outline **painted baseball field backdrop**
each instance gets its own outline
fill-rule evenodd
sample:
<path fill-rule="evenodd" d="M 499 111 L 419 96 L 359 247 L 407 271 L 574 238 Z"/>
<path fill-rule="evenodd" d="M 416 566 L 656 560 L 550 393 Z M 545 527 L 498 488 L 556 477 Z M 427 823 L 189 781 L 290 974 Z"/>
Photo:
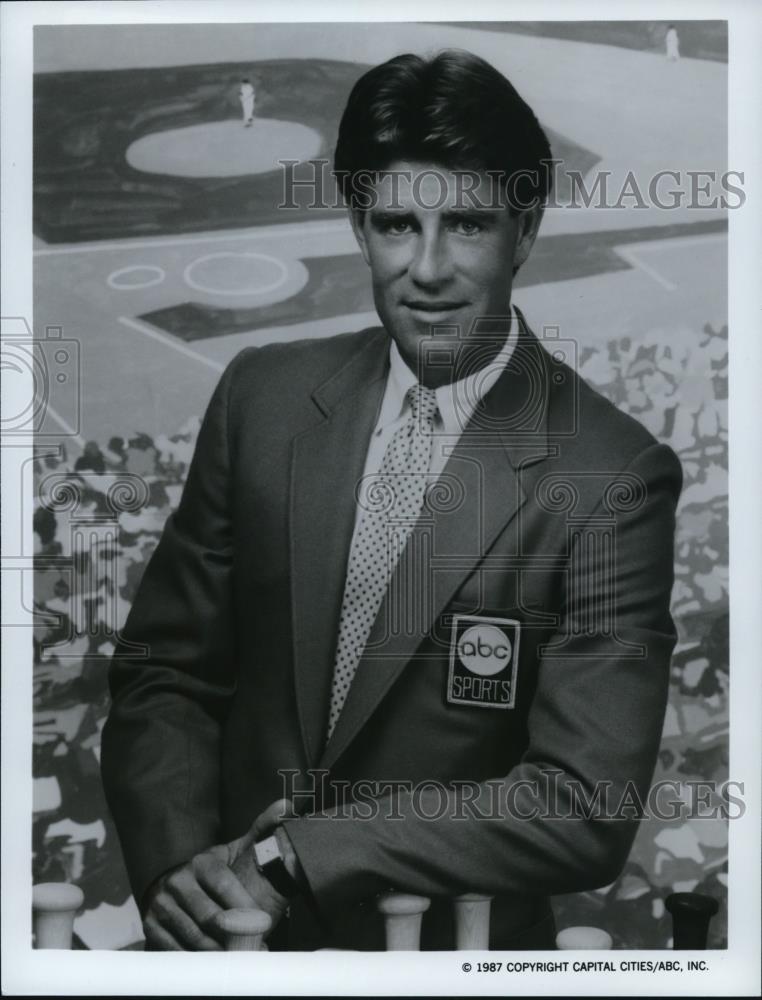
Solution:
<path fill-rule="evenodd" d="M 707 22 L 682 26 L 679 62 L 664 58 L 664 24 L 487 25 L 321 26 L 163 27 L 38 27 L 35 42 L 35 334 L 54 345 L 57 329 L 77 342 L 80 366 L 78 424 L 73 426 L 65 390 L 50 404 L 41 450 L 36 461 L 35 590 L 34 881 L 73 881 L 85 891 L 84 909 L 75 922 L 75 941 L 88 948 L 139 947 L 143 936 L 99 780 L 100 733 L 108 706 L 105 668 L 148 559 L 180 494 L 205 406 L 224 366 L 242 347 L 337 334 L 377 323 L 367 272 L 330 182 L 323 190 L 325 205 L 310 209 L 310 186 L 296 187 L 294 207 L 280 210 L 285 173 L 278 162 L 329 158 L 348 89 L 369 66 L 398 52 L 457 46 L 482 54 L 515 81 L 537 111 L 558 159 L 589 182 L 598 170 L 612 172 L 610 208 L 549 208 L 532 256 L 517 280 L 515 299 L 531 323 L 558 324 L 561 336 L 578 344 L 578 370 L 586 380 L 677 452 L 686 477 L 678 511 L 673 611 L 679 635 L 672 668 L 669 704 L 655 780 L 672 779 L 688 801 L 694 782 L 728 780 L 727 366 L 726 211 L 721 205 L 664 210 L 620 195 L 629 170 L 645 190 L 658 169 L 726 171 L 726 37 L 722 24 Z M 606 926 L 619 947 L 667 948 L 672 925 L 662 902 L 671 891 L 696 890 L 718 897 L 722 906 L 711 927 L 710 948 L 726 945 L 727 821 L 720 819 L 644 820 L 624 872 L 610 887 L 554 900 L 558 924 Z M 240 80 L 249 76 L 257 92 L 253 123 L 241 121 Z M 475 689 L 453 679 L 452 698 L 474 698 Z M 561 177 L 559 202 L 573 196 L 572 182 Z"/>

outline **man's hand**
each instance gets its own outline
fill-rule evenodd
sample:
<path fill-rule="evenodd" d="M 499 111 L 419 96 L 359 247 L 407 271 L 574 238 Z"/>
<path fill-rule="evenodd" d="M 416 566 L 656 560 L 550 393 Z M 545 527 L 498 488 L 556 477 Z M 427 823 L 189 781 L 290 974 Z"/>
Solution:
<path fill-rule="evenodd" d="M 224 910 L 238 907 L 251 908 L 257 904 L 232 871 L 230 845 L 217 845 L 195 856 L 191 861 L 168 872 L 155 883 L 150 893 L 143 923 L 144 931 L 148 944 L 159 950 L 180 950 L 201 951 L 222 950 L 221 935 L 214 922 L 216 917 Z"/>
<path fill-rule="evenodd" d="M 288 800 L 278 800 L 259 815 L 245 836 L 228 844 L 217 845 L 195 856 L 191 861 L 172 870 L 157 880 L 149 894 L 143 923 L 145 936 L 150 945 L 160 950 L 182 950 L 201 951 L 222 950 L 222 936 L 215 919 L 223 910 L 235 908 L 260 908 L 272 916 L 274 928 L 286 908 L 287 902 L 256 869 L 253 852 L 253 843 L 269 834 L 281 820 L 295 814 Z"/>

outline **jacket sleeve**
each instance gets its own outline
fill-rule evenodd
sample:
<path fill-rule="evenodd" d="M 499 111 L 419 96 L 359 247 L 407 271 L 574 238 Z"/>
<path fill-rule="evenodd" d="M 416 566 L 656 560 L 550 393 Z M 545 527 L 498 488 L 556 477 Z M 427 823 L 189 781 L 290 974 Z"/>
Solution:
<path fill-rule="evenodd" d="M 575 581 L 562 612 L 555 651 L 547 647 L 538 662 L 537 685 L 528 718 L 528 745 L 520 761 L 509 773 L 465 790 L 428 788 L 377 803 L 372 815 L 336 809 L 286 822 L 286 828 L 318 905 L 329 910 L 390 887 L 424 895 L 528 893 L 546 895 L 594 888 L 614 881 L 625 863 L 637 829 L 641 804 L 646 802 L 659 747 L 668 692 L 670 658 L 676 638 L 669 607 L 672 582 L 675 510 L 682 482 L 681 466 L 670 448 L 653 443 L 640 453 L 626 469 L 645 486 L 639 500 L 619 503 L 613 560 L 592 559 L 583 544 L 572 550 L 567 581 Z M 616 632 L 590 626 L 601 606 L 614 612 Z"/>
<path fill-rule="evenodd" d="M 179 507 L 168 519 L 159 543 L 146 570 L 121 637 L 126 642 L 143 644 L 148 650 L 142 658 L 134 658 L 123 640 L 117 647 L 108 673 L 112 705 L 102 734 L 101 767 L 106 799 L 115 821 L 133 891 L 139 903 L 151 881 L 219 840 L 219 751 L 221 720 L 234 690 L 235 657 L 231 577 L 233 560 L 229 498 L 231 461 L 228 431 L 228 399 L 237 361 L 233 361 L 221 378 L 205 414 Z"/>

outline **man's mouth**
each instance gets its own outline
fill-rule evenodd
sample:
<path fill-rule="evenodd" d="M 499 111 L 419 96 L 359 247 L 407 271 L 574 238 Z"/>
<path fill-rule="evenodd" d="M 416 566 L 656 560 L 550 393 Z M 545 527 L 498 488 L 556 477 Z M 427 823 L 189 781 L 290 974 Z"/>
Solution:
<path fill-rule="evenodd" d="M 403 304 L 417 318 L 430 322 L 435 322 L 442 319 L 446 319 L 450 314 L 466 305 L 464 301 L 446 300 L 404 300 Z"/>

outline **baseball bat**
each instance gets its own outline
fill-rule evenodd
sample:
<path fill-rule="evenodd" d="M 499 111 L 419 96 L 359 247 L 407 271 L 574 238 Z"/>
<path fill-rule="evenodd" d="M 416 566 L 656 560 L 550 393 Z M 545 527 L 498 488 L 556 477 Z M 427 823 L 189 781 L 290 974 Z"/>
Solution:
<path fill-rule="evenodd" d="M 558 950 L 611 950 L 613 946 L 613 941 L 611 937 L 606 931 L 599 928 L 587 926 L 575 926 L 561 930 L 556 936 L 556 946 Z"/>
<path fill-rule="evenodd" d="M 402 950 L 420 950 L 420 934 L 423 913 L 430 907 L 430 898 L 405 893 L 390 892 L 379 897 L 377 904 L 378 910 L 384 916 L 387 951 Z"/>
<path fill-rule="evenodd" d="M 669 895 L 665 901 L 665 907 L 672 917 L 673 929 L 673 950 L 706 950 L 709 924 L 719 908 L 719 903 L 714 897 L 694 892 L 680 892 Z"/>
<path fill-rule="evenodd" d="M 261 910 L 253 908 L 249 909 L 238 908 L 224 911 L 217 916 L 215 922 L 224 935 L 225 951 L 252 951 L 267 950 L 264 940 L 264 935 L 272 928 L 272 919 L 268 914 Z"/>
<path fill-rule="evenodd" d="M 453 901 L 455 920 L 456 950 L 489 950 L 489 937 L 491 897 L 477 894 L 471 893 L 455 897 Z"/>
<path fill-rule="evenodd" d="M 62 882 L 51 882 L 34 885 L 32 895 L 33 917 L 33 926 L 36 949 L 71 949 L 72 945 L 73 924 L 76 913 L 83 903 L 84 897 L 82 890 L 77 886 Z"/>

